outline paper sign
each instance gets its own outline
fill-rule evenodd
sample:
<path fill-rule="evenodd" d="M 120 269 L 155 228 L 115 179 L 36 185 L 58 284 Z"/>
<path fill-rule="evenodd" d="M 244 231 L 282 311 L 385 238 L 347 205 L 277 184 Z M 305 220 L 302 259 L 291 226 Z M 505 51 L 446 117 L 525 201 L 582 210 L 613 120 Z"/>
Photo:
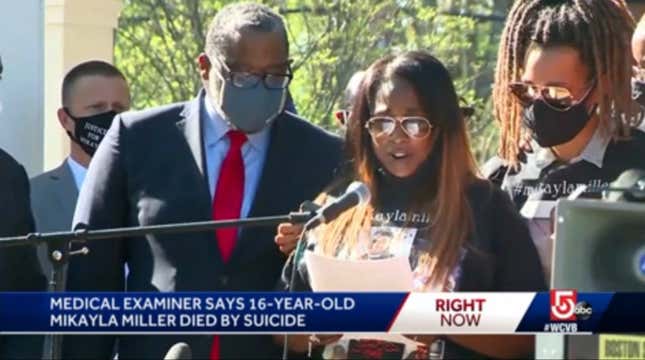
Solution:
<path fill-rule="evenodd" d="M 342 260 L 314 253 L 313 251 L 306 251 L 305 256 L 311 286 L 314 291 L 361 291 L 384 292 L 405 292 L 412 291 L 413 283 L 412 271 L 407 257 L 394 257 L 372 260 Z"/>

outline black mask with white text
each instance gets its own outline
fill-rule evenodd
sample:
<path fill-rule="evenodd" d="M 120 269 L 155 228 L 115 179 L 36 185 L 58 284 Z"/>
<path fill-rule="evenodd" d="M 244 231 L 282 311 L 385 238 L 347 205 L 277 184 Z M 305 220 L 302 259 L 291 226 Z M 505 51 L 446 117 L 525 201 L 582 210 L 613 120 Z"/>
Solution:
<path fill-rule="evenodd" d="M 93 156 L 101 141 L 102 141 L 114 118 L 118 114 L 114 111 L 110 111 L 85 117 L 75 117 L 69 113 L 69 109 L 64 109 L 68 116 L 75 120 L 75 127 L 74 134 L 67 132 L 68 136 L 82 148 L 88 155 Z"/>

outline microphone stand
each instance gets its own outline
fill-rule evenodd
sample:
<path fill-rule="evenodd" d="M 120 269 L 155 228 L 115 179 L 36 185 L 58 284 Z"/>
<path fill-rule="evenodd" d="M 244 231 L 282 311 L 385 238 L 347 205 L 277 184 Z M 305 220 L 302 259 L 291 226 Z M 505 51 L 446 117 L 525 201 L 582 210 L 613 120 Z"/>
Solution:
<path fill-rule="evenodd" d="M 85 246 L 78 250 L 70 251 L 71 245 L 75 243 L 85 243 L 85 241 L 139 236 L 151 234 L 164 234 L 211 231 L 219 228 L 230 227 L 251 227 L 276 225 L 283 222 L 298 223 L 306 223 L 316 216 L 315 212 L 310 212 L 293 212 L 287 215 L 216 221 L 209 221 L 169 224 L 129 227 L 109 229 L 90 230 L 85 226 L 77 230 L 65 232 L 39 233 L 32 233 L 22 236 L 0 238 L 0 248 L 16 246 L 38 245 L 43 243 L 47 245 L 49 261 L 52 265 L 52 274 L 48 287 L 48 292 L 62 292 L 66 289 L 67 267 L 70 256 L 85 255 L 91 251 Z M 44 359 L 62 360 L 62 334 L 46 334 Z"/>
<path fill-rule="evenodd" d="M 308 244 L 305 238 L 307 231 L 316 226 L 313 224 L 321 219 L 315 216 L 312 217 L 304 223 L 303 229 L 299 236 L 291 261 L 291 272 L 289 282 L 289 293 L 294 293 L 296 274 L 298 270 L 298 263 L 303 252 Z M 287 334 L 285 332 L 283 339 L 283 347 L 282 360 L 288 360 L 289 351 L 288 346 L 289 339 Z M 306 357 L 311 358 L 311 350 L 310 348 Z"/>

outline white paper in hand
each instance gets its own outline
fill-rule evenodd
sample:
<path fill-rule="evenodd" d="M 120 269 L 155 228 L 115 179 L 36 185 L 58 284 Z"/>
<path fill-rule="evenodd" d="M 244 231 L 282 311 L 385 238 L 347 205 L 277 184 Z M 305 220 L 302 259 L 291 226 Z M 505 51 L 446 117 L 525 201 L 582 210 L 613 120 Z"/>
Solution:
<path fill-rule="evenodd" d="M 345 291 L 350 292 L 356 291 L 381 292 L 408 292 L 413 290 L 413 277 L 408 258 L 399 256 L 375 260 L 343 260 L 314 253 L 313 251 L 306 251 L 305 258 L 310 279 L 310 284 L 313 290 L 319 292 Z"/>

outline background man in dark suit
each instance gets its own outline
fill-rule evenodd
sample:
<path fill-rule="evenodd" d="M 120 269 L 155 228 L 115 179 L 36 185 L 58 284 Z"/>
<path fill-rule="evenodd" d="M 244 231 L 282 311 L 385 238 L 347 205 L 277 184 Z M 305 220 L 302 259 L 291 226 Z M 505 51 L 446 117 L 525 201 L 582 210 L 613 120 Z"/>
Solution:
<path fill-rule="evenodd" d="M 31 204 L 37 232 L 66 231 L 70 229 L 79 191 L 85 177 L 91 158 L 103 136 L 100 132 L 107 132 L 114 117 L 130 107 L 130 96 L 127 83 L 122 73 L 115 66 L 103 61 L 87 61 L 74 66 L 64 77 L 62 86 L 61 105 L 57 113 L 59 122 L 71 139 L 69 155 L 61 165 L 54 169 L 41 174 L 31 179 Z M 51 274 L 51 266 L 48 260 L 45 246 L 41 246 L 37 251 L 46 276 Z"/>
<path fill-rule="evenodd" d="M 0 149 L 0 237 L 5 237 L 23 235 L 34 231 L 34 223 L 30 208 L 29 191 L 29 182 L 24 168 L 5 152 Z M 35 248 L 30 246 L 22 247 L 0 248 L 0 291 L 45 291 L 45 279 L 38 263 Z M 42 336 L 0 336 L 0 359 L 10 359 L 23 358 L 27 359 L 40 358 L 42 354 Z M 0 64 L 0 79 L 2 68 Z"/>
<path fill-rule="evenodd" d="M 117 116 L 91 163 L 79 199 L 74 219 L 76 226 L 87 224 L 91 229 L 282 214 L 296 209 L 303 200 L 312 198 L 330 181 L 340 157 L 341 141 L 284 109 L 288 85 L 292 76 L 289 64 L 287 34 L 281 17 L 264 5 L 237 3 L 223 8 L 214 19 L 207 35 L 205 52 L 197 58 L 205 89 L 192 101 Z M 127 291 L 260 291 L 274 289 L 285 259 L 274 243 L 274 226 L 262 228 L 228 229 L 197 234 L 150 236 L 110 242 L 104 240 L 89 244 L 91 252 L 88 256 L 73 258 L 69 270 L 68 285 L 70 290 L 124 290 L 122 263 L 128 261 Z M 189 342 L 195 358 L 275 358 L 279 353 L 269 336 L 203 336 L 124 336 L 119 339 L 119 358 L 161 358 L 170 346 L 179 341 Z M 108 357 L 112 347 L 114 338 L 102 337 L 100 342 L 65 343 L 65 357 Z"/>

